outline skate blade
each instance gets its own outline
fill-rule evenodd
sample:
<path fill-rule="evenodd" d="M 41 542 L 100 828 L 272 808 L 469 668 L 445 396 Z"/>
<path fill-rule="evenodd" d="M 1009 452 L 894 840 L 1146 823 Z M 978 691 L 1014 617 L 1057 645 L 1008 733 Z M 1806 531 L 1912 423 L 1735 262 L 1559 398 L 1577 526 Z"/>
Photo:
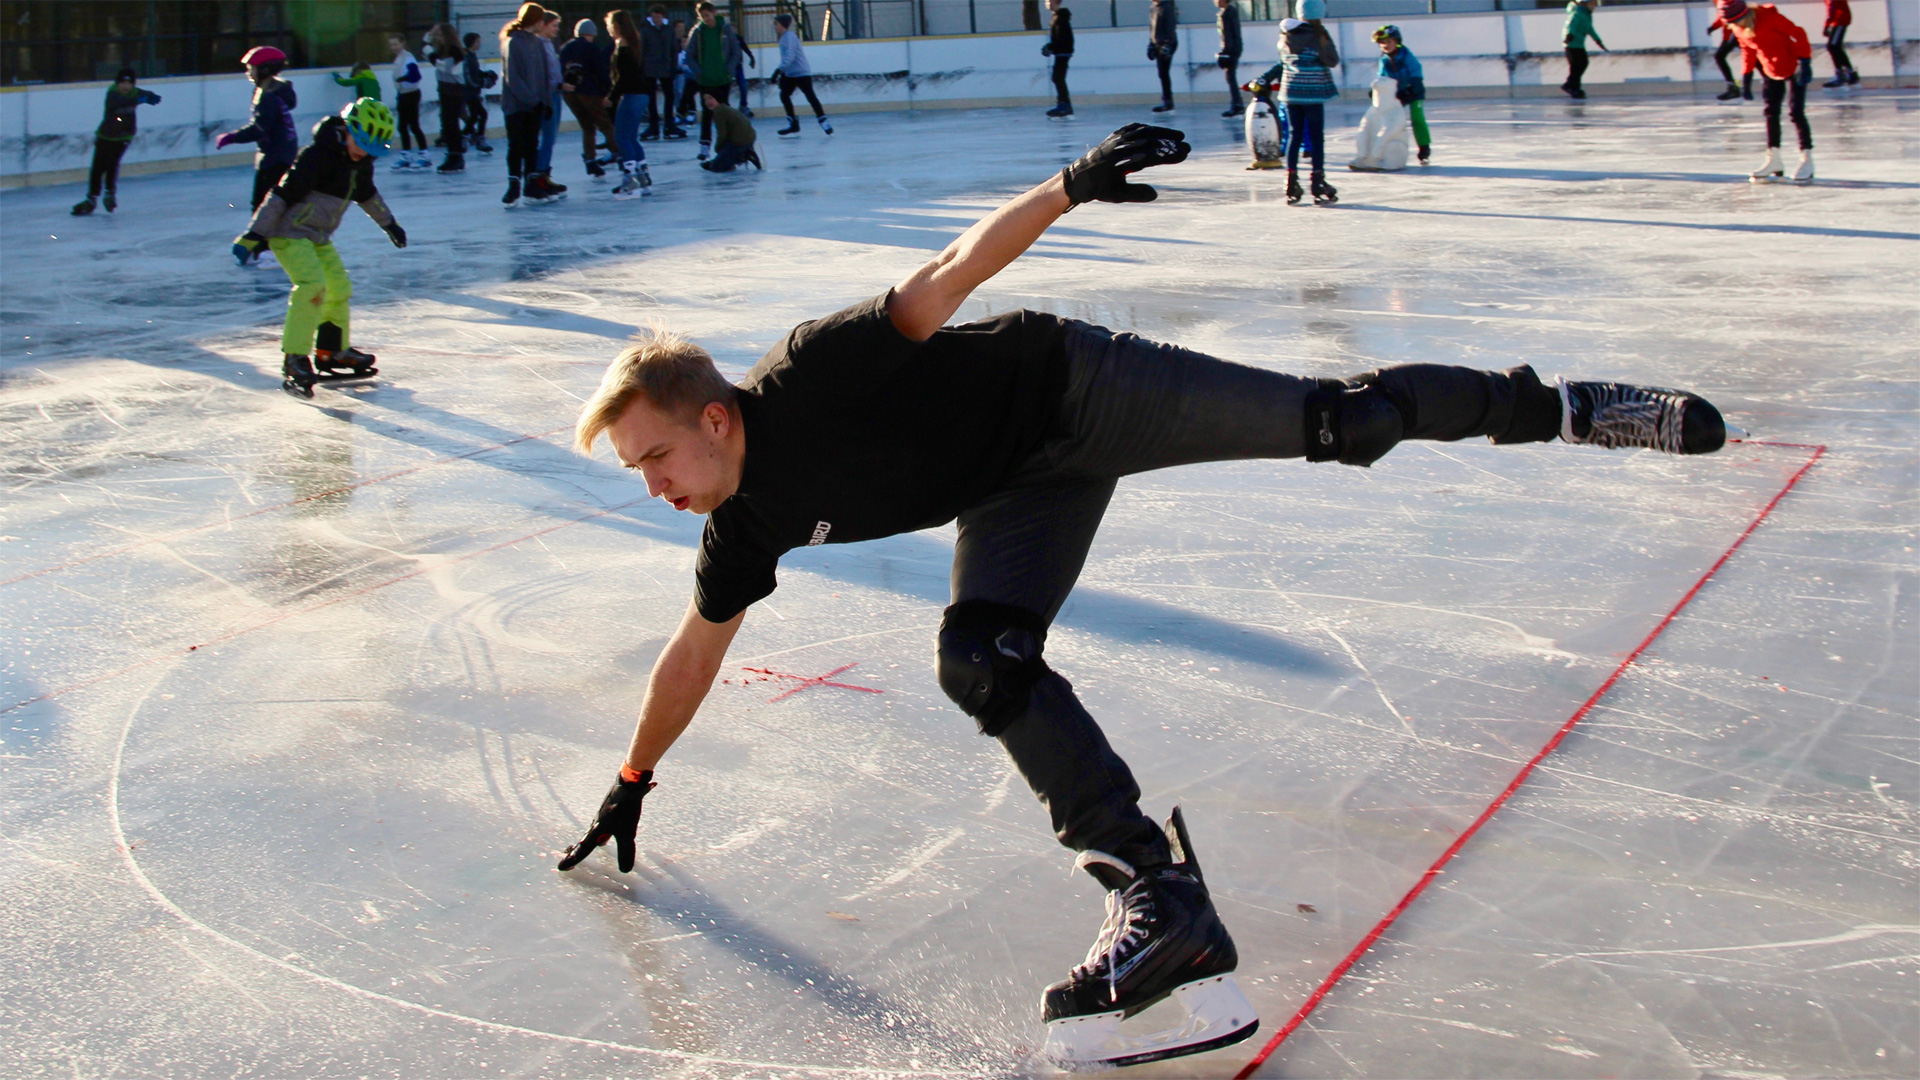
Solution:
<path fill-rule="evenodd" d="M 1180 1008 L 1184 1015 L 1179 1025 L 1143 1036 L 1121 1033 L 1122 1011 L 1059 1019 L 1050 1023 L 1042 1058 L 1062 1069 L 1075 1072 L 1105 1070 L 1205 1052 L 1241 1042 L 1258 1030 L 1259 1018 L 1231 975 L 1219 975 L 1175 987 L 1166 1000 Z"/>
<path fill-rule="evenodd" d="M 338 372 L 323 372 L 318 374 L 315 383 L 329 383 L 355 381 L 361 381 L 373 378 L 378 375 L 378 369 L 374 367 L 369 367 L 361 370 Z"/>

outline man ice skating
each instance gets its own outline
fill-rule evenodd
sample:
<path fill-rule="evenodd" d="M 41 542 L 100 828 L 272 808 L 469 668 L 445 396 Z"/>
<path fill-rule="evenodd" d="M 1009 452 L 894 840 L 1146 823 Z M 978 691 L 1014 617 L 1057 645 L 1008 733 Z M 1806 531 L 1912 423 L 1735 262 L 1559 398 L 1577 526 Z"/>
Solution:
<path fill-rule="evenodd" d="M 1157 193 L 1128 175 L 1188 157 L 1181 131 L 1136 124 L 1123 128 L 1061 172 L 990 214 L 890 291 L 792 329 L 736 387 L 725 382 L 704 350 L 662 332 L 615 359 L 576 425 L 576 446 L 589 452 L 599 435 L 674 508 L 707 515 L 689 608 L 655 666 L 627 757 L 591 826 L 558 863 L 566 871 L 611 839 L 622 871 L 632 870 L 638 822 L 659 761 L 696 714 L 750 605 L 774 592 L 780 556 L 796 547 L 872 539 L 958 520 L 951 597 L 937 640 L 939 686 L 1004 748 L 1050 814 L 1056 836 L 1109 891 L 1106 922 L 1085 960 L 1043 994 L 1048 1056 L 1068 1066 L 1120 1065 L 1212 1049 L 1248 1037 L 1259 1023 L 1231 978 L 1238 957 L 1210 897 L 1186 826 L 1177 811 L 1163 830 L 1139 808 L 1140 788 L 1066 681 L 1043 658 L 1049 627 L 1076 582 L 1119 477 L 1175 465 L 1259 457 L 1369 465 L 1402 438 L 1584 443 L 1703 454 L 1723 445 L 1725 428 L 1713 406 L 1687 393 L 1585 381 L 1544 384 L 1527 365 L 1496 372 L 1418 363 L 1325 381 L 1284 375 L 1027 309 L 956 327 L 943 326 L 962 303 L 1076 205 L 1151 201 Z M 1185 1020 L 1153 1035 L 1122 1034 L 1120 1020 L 1169 996 Z"/>
<path fill-rule="evenodd" d="M 1162 101 L 1151 110 L 1157 113 L 1172 111 L 1175 107 L 1170 74 L 1172 60 L 1178 49 L 1178 15 L 1175 0 L 1151 0 L 1149 11 L 1149 40 L 1147 56 L 1156 63 Z"/>
<path fill-rule="evenodd" d="M 1234 0 L 1215 0 L 1218 11 L 1216 20 L 1221 45 L 1216 56 L 1216 63 L 1224 72 L 1230 95 L 1229 107 L 1221 114 L 1226 118 L 1240 118 L 1244 110 L 1237 70 L 1244 49 L 1238 5 Z"/>
<path fill-rule="evenodd" d="M 1056 106 L 1045 114 L 1050 118 L 1067 119 L 1074 115 L 1067 83 L 1067 72 L 1075 47 L 1071 11 L 1062 5 L 1062 0 L 1046 0 L 1046 7 L 1051 14 L 1048 42 L 1042 46 L 1042 55 L 1052 60 L 1051 80 L 1056 92 Z"/>
<path fill-rule="evenodd" d="M 1749 176 L 1756 183 L 1772 182 L 1783 177 L 1781 108 L 1788 103 L 1791 120 L 1795 127 L 1801 156 L 1792 178 L 1797 183 L 1811 183 L 1815 176 L 1812 133 L 1805 111 L 1806 90 L 1813 78 L 1810 43 L 1804 30 L 1770 4 L 1749 4 L 1744 0 L 1719 0 L 1717 7 L 1720 19 L 1742 47 L 1745 71 L 1750 74 L 1758 67 L 1762 75 L 1767 157 Z"/>
<path fill-rule="evenodd" d="M 777 134 L 783 137 L 797 136 L 800 126 L 793 104 L 793 94 L 797 90 L 803 93 L 814 113 L 817 123 L 825 134 L 831 135 L 834 130 L 813 87 L 812 70 L 799 37 L 793 28 L 792 14 L 782 13 L 774 17 L 779 32 L 778 47 L 780 62 L 773 74 L 779 90 L 779 98 L 788 122 Z"/>
<path fill-rule="evenodd" d="M 388 153 L 397 126 L 392 112 L 377 100 L 359 99 L 315 126 L 313 142 L 301 151 L 288 173 L 257 210 L 247 232 L 234 240 L 235 255 L 243 260 L 269 246 L 293 283 L 283 334 L 283 390 L 310 399 L 316 382 L 363 378 L 376 374 L 375 356 L 351 347 L 349 312 L 352 284 L 331 240 L 351 202 L 356 203 L 385 231 L 396 248 L 405 248 L 408 239 L 375 188 L 373 160 Z"/>

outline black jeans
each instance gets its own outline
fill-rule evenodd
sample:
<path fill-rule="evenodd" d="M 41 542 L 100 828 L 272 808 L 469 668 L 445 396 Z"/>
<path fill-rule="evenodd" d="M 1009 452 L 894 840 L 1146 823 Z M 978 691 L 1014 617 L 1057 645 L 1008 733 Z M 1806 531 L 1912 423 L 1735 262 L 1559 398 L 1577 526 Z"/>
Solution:
<path fill-rule="evenodd" d="M 420 127 L 419 118 L 422 92 L 416 91 L 398 93 L 396 100 L 397 106 L 395 111 L 397 132 L 403 150 L 414 149 L 416 140 L 418 149 L 427 150 L 429 142 Z"/>
<path fill-rule="evenodd" d="M 711 94 L 717 102 L 726 103 L 730 89 L 728 84 L 709 85 L 699 84 L 696 91 L 700 96 L 700 141 L 704 144 L 710 143 L 712 132 L 712 112 L 705 104 L 704 95 Z"/>
<path fill-rule="evenodd" d="M 1058 107 L 1072 108 L 1067 83 L 1067 73 L 1072 54 L 1053 56 L 1052 83 L 1056 91 Z"/>
<path fill-rule="evenodd" d="M 794 123 L 798 122 L 793 103 L 793 94 L 797 89 L 804 95 L 816 117 L 825 117 L 824 110 L 814 90 L 812 76 L 788 76 L 783 73 L 779 80 L 779 99 L 787 117 Z"/>
<path fill-rule="evenodd" d="M 1728 35 L 1723 37 L 1714 55 L 1715 62 L 1727 83 L 1731 85 L 1735 80 L 1729 61 L 1730 55 L 1739 49 L 1738 43 L 1732 36 Z"/>
<path fill-rule="evenodd" d="M 1225 80 L 1230 92 L 1230 108 L 1236 112 L 1242 110 L 1243 106 L 1240 84 L 1237 78 L 1238 57 L 1230 60 L 1223 69 Z"/>
<path fill-rule="evenodd" d="M 539 138 L 544 116 L 540 109 L 531 109 L 520 112 L 510 112 L 505 115 L 505 124 L 508 140 L 507 163 L 510 178 L 524 178 L 532 175 L 536 170 Z"/>
<path fill-rule="evenodd" d="M 1810 127 L 1805 112 L 1806 87 L 1798 79 L 1778 80 L 1768 77 L 1764 79 L 1763 91 L 1768 148 L 1778 148 L 1782 142 L 1781 107 L 1784 99 L 1788 102 L 1790 118 L 1796 129 L 1800 150 L 1810 150 L 1813 146 Z"/>
<path fill-rule="evenodd" d="M 1242 365 L 1084 323 L 1067 323 L 1068 385 L 1043 443 L 994 494 L 960 514 L 951 588 L 953 602 L 982 601 L 1024 609 L 1050 625 L 1078 578 L 1119 476 L 1205 461 L 1303 457 L 1306 449 L 1305 401 L 1320 382 Z M 1055 672 L 1040 679 L 1022 710 L 996 736 L 1050 814 L 1058 841 L 1075 850 L 1098 849 L 1141 866 L 1165 863 L 1169 857 L 1165 835 L 1139 808 L 1140 787 L 1063 676 Z M 1525 366 L 1500 373 L 1424 364 L 1387 368 L 1346 381 L 1375 384 L 1400 408 L 1409 438 L 1446 440 L 1489 435 L 1497 442 L 1546 441 L 1558 436 L 1560 398 Z"/>
<path fill-rule="evenodd" d="M 488 112 L 485 102 L 484 90 L 476 87 L 468 87 L 465 92 L 464 115 L 468 140 L 478 146 L 485 146 L 488 126 Z"/>
<path fill-rule="evenodd" d="M 1571 90 L 1582 90 L 1582 78 L 1589 65 L 1589 58 L 1587 50 L 1583 48 L 1568 47 L 1565 51 L 1569 65 L 1569 75 L 1565 87 Z"/>
<path fill-rule="evenodd" d="M 660 131 L 663 106 L 665 115 L 665 127 L 670 130 L 679 130 L 674 114 L 674 103 L 672 94 L 673 76 L 659 77 L 643 77 L 641 81 L 641 92 L 647 96 L 647 129 L 656 134 Z"/>
<path fill-rule="evenodd" d="M 1163 52 L 1156 56 L 1157 72 L 1161 88 L 1162 104 L 1172 104 L 1172 89 L 1170 75 L 1172 60 L 1172 54 Z"/>
<path fill-rule="evenodd" d="M 1844 70 L 1851 70 L 1852 66 L 1844 47 L 1844 41 L 1848 28 L 1847 26 L 1836 26 L 1827 38 L 1826 48 L 1837 74 Z"/>
<path fill-rule="evenodd" d="M 99 195 L 103 190 L 111 194 L 117 190 L 117 178 L 120 161 L 129 146 L 129 141 L 101 139 L 97 138 L 89 174 L 88 195 L 90 199 Z"/>
<path fill-rule="evenodd" d="M 442 82 L 438 84 L 438 98 L 440 109 L 440 121 L 442 142 L 449 156 L 463 155 L 465 149 L 462 136 L 466 95 L 466 88 L 461 84 Z"/>

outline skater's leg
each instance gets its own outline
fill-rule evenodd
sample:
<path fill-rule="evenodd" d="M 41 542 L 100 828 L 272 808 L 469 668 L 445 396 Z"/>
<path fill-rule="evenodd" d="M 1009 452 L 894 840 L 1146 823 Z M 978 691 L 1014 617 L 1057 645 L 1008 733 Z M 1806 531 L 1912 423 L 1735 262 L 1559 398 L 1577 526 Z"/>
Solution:
<path fill-rule="evenodd" d="M 1777 80 L 1770 77 L 1763 77 L 1764 115 L 1768 148 L 1778 148 L 1782 143 L 1781 109 L 1788 85 L 1786 80 Z"/>
<path fill-rule="evenodd" d="M 779 100 L 790 125 L 797 128 L 798 122 L 793 102 L 793 96 L 798 84 L 798 80 L 783 73 L 779 79 Z"/>
<path fill-rule="evenodd" d="M 1287 169 L 1291 172 L 1297 170 L 1299 157 L 1305 136 L 1304 105 L 1287 103 L 1285 107 L 1287 122 L 1285 136 L 1285 148 Z"/>
<path fill-rule="evenodd" d="M 1796 130 L 1799 149 L 1805 151 L 1813 148 L 1813 141 L 1809 122 L 1805 110 L 1806 86 L 1798 80 L 1788 80 L 1789 95 L 1788 100 L 1790 118 Z M 1775 127 L 1778 127 L 1777 108 L 1775 114 Z"/>
<path fill-rule="evenodd" d="M 1853 68 L 1843 45 L 1848 26 L 1836 26 L 1827 40 L 1826 47 L 1835 69 L 1836 77 L 1844 75 Z"/>
<path fill-rule="evenodd" d="M 1230 93 L 1230 110 L 1237 113 L 1243 110 L 1243 104 L 1239 82 L 1237 78 L 1237 60 L 1229 62 L 1223 70 L 1225 81 Z"/>
<path fill-rule="evenodd" d="M 1056 91 L 1057 107 L 1071 108 L 1067 77 L 1071 56 L 1057 55 L 1053 57 L 1052 82 Z"/>
<path fill-rule="evenodd" d="M 1416 147 L 1424 150 L 1431 145 L 1430 133 L 1424 113 L 1424 100 L 1416 100 L 1408 104 L 1409 117 Z"/>
<path fill-rule="evenodd" d="M 1729 57 L 1738 47 L 1737 41 L 1730 36 L 1726 36 L 1719 45 L 1714 55 L 1714 59 L 1726 83 L 1730 86 L 1736 82 L 1729 61 Z"/>
<path fill-rule="evenodd" d="M 813 86 L 813 75 L 799 77 L 797 81 L 800 89 L 810 106 L 817 119 L 824 119 L 825 115 L 824 109 Z"/>
<path fill-rule="evenodd" d="M 1083 323 L 1067 323 L 1069 384 L 1055 429 L 1042 450 L 1053 468 L 1069 476 L 1115 476 L 1205 461 L 1336 456 L 1317 444 L 1322 425 L 1310 419 L 1310 410 L 1336 398 L 1341 409 L 1379 402 L 1348 401 L 1354 389 L 1371 388 L 1384 398 L 1399 438 L 1448 441 L 1485 435 L 1500 443 L 1550 440 L 1560 432 L 1560 398 L 1525 365 L 1501 372 L 1431 364 L 1399 365 L 1340 380 L 1309 379 L 1226 361 L 1190 350 Z M 1354 413 L 1356 424 L 1368 414 Z"/>
<path fill-rule="evenodd" d="M 283 329 L 282 352 L 289 355 L 308 355 L 314 348 L 316 328 L 323 320 L 323 308 L 326 302 L 327 273 L 312 241 L 277 237 L 269 240 L 269 246 L 293 285 Z"/>
<path fill-rule="evenodd" d="M 439 84 L 438 99 L 440 108 L 441 134 L 443 146 L 450 159 L 464 154 L 463 128 L 465 91 L 461 85 L 443 82 Z"/>
<path fill-rule="evenodd" d="M 1305 107 L 1305 116 L 1310 130 L 1308 134 L 1312 175 L 1317 177 L 1324 175 L 1324 147 L 1325 107 L 1323 103 L 1314 103 Z"/>
<path fill-rule="evenodd" d="M 323 292 L 318 308 L 320 323 L 330 323 L 338 328 L 340 351 L 351 347 L 350 316 L 350 302 L 353 292 L 353 286 L 335 245 L 330 243 L 310 245 L 323 279 Z"/>
<path fill-rule="evenodd" d="M 1156 57 L 1157 72 L 1160 84 L 1162 101 L 1162 105 L 1172 105 L 1172 88 L 1170 74 L 1172 57 L 1163 53 Z"/>
<path fill-rule="evenodd" d="M 942 687 L 976 719 L 984 733 L 997 737 L 1050 815 L 1056 837 L 1070 849 L 1102 851 L 1143 867 L 1171 861 L 1164 835 L 1138 808 L 1139 786 L 1064 678 L 1046 668 L 1042 655 L 1047 629 L 1076 580 L 1115 485 L 1112 478 L 1060 479 L 1040 474 L 1030 483 L 1017 482 L 960 516 L 952 581 L 953 606 L 946 612 L 940 637 L 938 671 Z"/>
<path fill-rule="evenodd" d="M 263 161 L 256 168 L 252 206 L 257 210 L 267 196 L 285 175 L 290 167 L 290 162 Z"/>

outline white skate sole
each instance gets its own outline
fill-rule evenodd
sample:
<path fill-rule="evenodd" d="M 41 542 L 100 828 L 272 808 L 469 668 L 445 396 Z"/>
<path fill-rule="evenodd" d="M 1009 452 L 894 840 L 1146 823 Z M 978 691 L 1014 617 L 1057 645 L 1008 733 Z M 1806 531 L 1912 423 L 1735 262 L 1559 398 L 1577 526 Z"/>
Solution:
<path fill-rule="evenodd" d="M 1069 1071 L 1104 1070 L 1204 1052 L 1234 1044 L 1251 1036 L 1259 1027 L 1258 1015 L 1230 975 L 1220 975 L 1185 984 L 1172 990 L 1167 1000 L 1185 1013 L 1177 1026 L 1146 1035 L 1123 1034 L 1119 1029 L 1125 1014 L 1120 1010 L 1050 1021 L 1042 1057 L 1051 1064 Z"/>

